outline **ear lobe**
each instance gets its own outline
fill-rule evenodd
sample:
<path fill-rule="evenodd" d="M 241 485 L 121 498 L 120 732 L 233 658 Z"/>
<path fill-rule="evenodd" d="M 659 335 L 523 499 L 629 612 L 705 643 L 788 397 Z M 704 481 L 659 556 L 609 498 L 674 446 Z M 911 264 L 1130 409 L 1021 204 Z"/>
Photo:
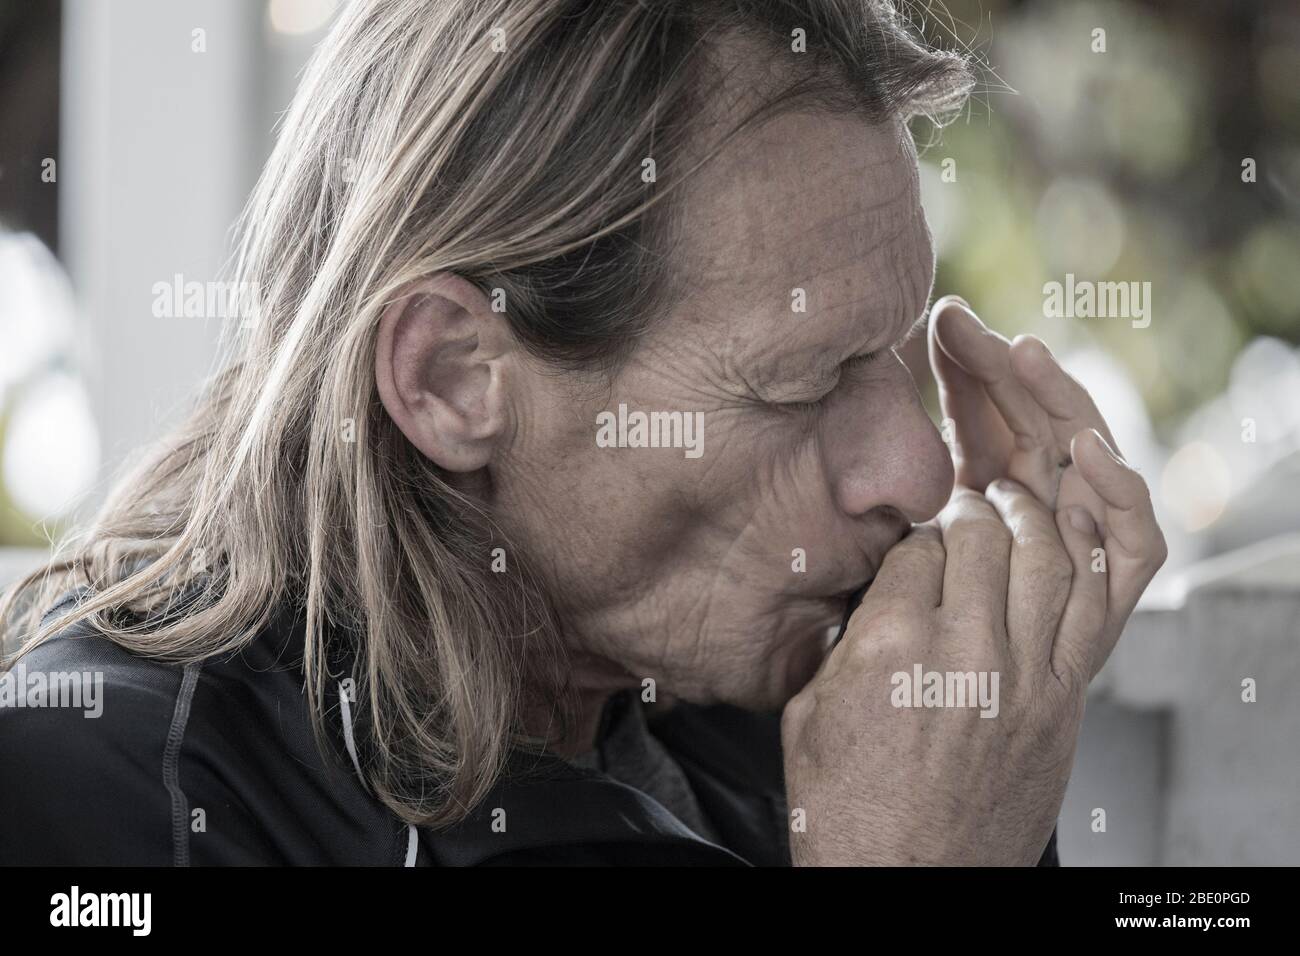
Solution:
<path fill-rule="evenodd" d="M 410 442 L 436 465 L 453 472 L 471 472 L 486 467 L 506 435 L 506 405 L 500 362 L 510 338 L 504 315 L 492 311 L 485 295 L 470 282 L 453 274 L 441 274 L 403 288 L 399 298 L 386 307 L 380 319 L 376 348 L 375 371 L 377 388 L 386 412 Z"/>

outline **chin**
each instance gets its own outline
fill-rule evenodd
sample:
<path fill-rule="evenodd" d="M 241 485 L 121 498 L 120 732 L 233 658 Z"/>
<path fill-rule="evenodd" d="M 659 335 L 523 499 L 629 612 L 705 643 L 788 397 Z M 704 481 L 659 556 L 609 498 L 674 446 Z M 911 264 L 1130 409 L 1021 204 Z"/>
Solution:
<path fill-rule="evenodd" d="M 812 678 L 818 670 L 845 615 L 846 600 L 838 597 L 813 599 L 802 603 L 796 611 L 787 612 L 777 629 L 765 630 L 763 618 L 735 622 L 725 641 L 728 665 L 706 675 L 696 668 L 688 676 L 676 674 L 677 697 L 699 705 L 726 704 L 757 712 L 779 712 Z"/>

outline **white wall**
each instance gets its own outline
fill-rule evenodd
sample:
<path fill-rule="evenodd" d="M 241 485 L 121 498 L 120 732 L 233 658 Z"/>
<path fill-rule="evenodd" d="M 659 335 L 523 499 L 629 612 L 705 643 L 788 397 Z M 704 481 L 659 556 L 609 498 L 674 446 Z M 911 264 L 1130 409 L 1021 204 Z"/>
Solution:
<path fill-rule="evenodd" d="M 60 174 L 62 255 L 78 297 L 84 330 L 80 345 L 108 471 L 133 448 L 157 435 L 161 422 L 173 420 L 196 385 L 213 367 L 219 320 L 153 317 L 153 285 L 178 273 L 201 282 L 217 279 L 228 252 L 228 233 L 254 180 L 267 141 L 270 107 L 258 97 L 263 61 L 262 4 L 245 0 L 68 0 L 65 4 L 62 136 Z M 193 52 L 192 29 L 206 30 L 206 52 Z"/>

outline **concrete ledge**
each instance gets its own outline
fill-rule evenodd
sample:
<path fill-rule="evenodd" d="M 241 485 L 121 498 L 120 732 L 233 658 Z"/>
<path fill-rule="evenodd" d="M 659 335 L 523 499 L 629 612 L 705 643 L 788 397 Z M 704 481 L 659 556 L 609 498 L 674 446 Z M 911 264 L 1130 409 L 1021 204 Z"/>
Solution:
<path fill-rule="evenodd" d="M 1206 561 L 1180 575 L 1178 606 L 1138 611 L 1092 689 L 1073 777 L 1061 818 L 1063 862 L 1124 864 L 1143 862 L 1165 865 L 1274 865 L 1300 862 L 1300 610 L 1300 535 L 1290 534 Z M 1107 808 L 1107 833 L 1092 832 L 1090 816 L 1096 807 Z M 1248 700 L 1247 682 L 1253 682 L 1254 701 Z"/>

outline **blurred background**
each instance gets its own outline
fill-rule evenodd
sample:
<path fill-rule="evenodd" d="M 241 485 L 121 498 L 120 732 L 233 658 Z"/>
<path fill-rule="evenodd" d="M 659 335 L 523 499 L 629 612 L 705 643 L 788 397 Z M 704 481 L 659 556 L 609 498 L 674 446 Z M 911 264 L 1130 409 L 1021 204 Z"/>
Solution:
<path fill-rule="evenodd" d="M 934 16 L 926 26 L 939 42 L 949 29 L 984 56 L 991 70 L 967 111 L 925 154 L 926 205 L 941 257 L 936 291 L 958 291 L 1005 334 L 1037 333 L 1064 357 L 1096 396 L 1126 455 L 1139 462 L 1158 496 L 1172 548 L 1170 568 L 1286 530 L 1300 530 L 1300 509 L 1294 495 L 1300 437 L 1300 104 L 1300 3 L 1187 0 L 1140 2 L 950 2 L 946 4 L 952 20 Z M 1123 317 L 1071 318 L 1045 316 L 1043 285 L 1069 276 L 1080 282 L 1150 283 L 1150 325 L 1141 329 Z"/>
<path fill-rule="evenodd" d="M 947 14 L 913 17 L 939 44 L 969 46 L 989 67 L 967 111 L 939 136 L 918 123 L 925 201 L 940 258 L 936 293 L 959 292 L 1000 331 L 1041 335 L 1095 396 L 1124 453 L 1146 476 L 1170 544 L 1171 557 L 1094 691 L 1061 826 L 1062 858 L 1076 864 L 1300 862 L 1300 377 L 1300 5 L 1293 0 L 947 0 Z M 275 120 L 291 99 L 298 72 L 339 6 L 332 0 L 0 0 L 0 583 L 35 565 L 52 537 L 95 508 L 125 456 L 177 418 L 198 382 L 213 370 L 221 320 L 159 308 L 160 288 L 221 279 L 231 227 L 270 147 Z M 1046 307 L 1048 284 L 1123 282 L 1149 289 L 1148 316 L 1063 317 Z M 923 377 L 923 347 L 908 359 Z"/>

